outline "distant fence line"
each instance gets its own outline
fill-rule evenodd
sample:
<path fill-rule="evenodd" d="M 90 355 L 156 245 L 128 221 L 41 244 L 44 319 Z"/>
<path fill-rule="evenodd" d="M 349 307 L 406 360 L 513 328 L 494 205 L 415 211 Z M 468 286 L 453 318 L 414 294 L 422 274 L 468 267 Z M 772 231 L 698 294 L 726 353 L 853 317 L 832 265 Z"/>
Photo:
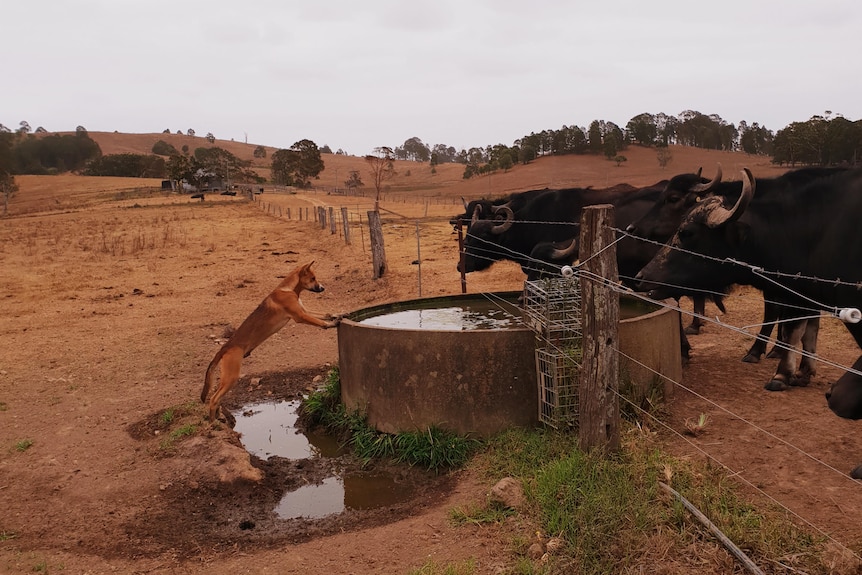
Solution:
<path fill-rule="evenodd" d="M 285 206 L 268 201 L 259 194 L 249 193 L 247 197 L 265 213 L 274 217 L 297 221 L 315 222 L 322 231 L 328 229 L 330 234 L 342 238 L 347 245 L 353 245 L 354 236 L 359 235 L 362 252 L 366 253 L 365 238 L 367 233 L 371 253 L 374 279 L 381 277 L 387 269 L 384 246 L 381 213 L 388 214 L 387 221 L 395 227 L 394 222 L 400 225 L 409 220 L 415 221 L 417 256 L 415 262 L 417 266 L 418 294 L 422 297 L 421 266 L 421 221 L 439 221 L 444 218 L 439 216 L 427 218 L 429 202 L 417 203 L 425 206 L 425 217 L 408 217 L 388 209 L 380 207 L 378 212 L 374 212 L 372 205 L 363 205 L 357 204 L 351 207 L 343 206 L 339 207 L 319 205 L 293 206 Z M 460 199 L 456 202 L 440 202 L 446 205 L 461 205 Z M 292 193 L 285 191 L 281 193 Z"/>
<path fill-rule="evenodd" d="M 373 200 L 377 193 L 371 190 L 340 188 L 329 186 L 313 186 L 309 188 L 299 188 L 288 186 L 271 185 L 266 187 L 267 193 L 290 194 L 295 194 L 299 193 L 362 198 Z M 429 197 L 423 194 L 411 195 L 410 191 L 383 193 L 379 198 L 380 202 L 395 203 L 405 203 L 439 205 L 463 205 L 460 197 L 439 196 Z"/>
<path fill-rule="evenodd" d="M 363 218 L 363 210 L 359 205 L 352 208 L 344 207 L 339 208 L 319 206 L 282 206 L 266 201 L 258 195 L 250 195 L 250 199 L 265 213 L 272 216 L 289 220 L 313 222 L 317 223 L 322 230 L 328 227 L 330 234 L 339 236 L 346 244 L 351 245 L 353 235 L 350 229 L 358 229 L 363 251 L 365 247 L 362 229 L 366 224 Z"/>

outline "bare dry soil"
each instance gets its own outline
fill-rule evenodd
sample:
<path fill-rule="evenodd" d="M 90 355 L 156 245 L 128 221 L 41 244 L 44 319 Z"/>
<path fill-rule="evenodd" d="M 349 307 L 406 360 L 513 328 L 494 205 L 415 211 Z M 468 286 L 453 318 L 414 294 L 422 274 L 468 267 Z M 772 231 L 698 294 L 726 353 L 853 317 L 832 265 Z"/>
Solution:
<path fill-rule="evenodd" d="M 438 476 L 414 469 L 399 469 L 400 479 L 420 486 L 415 500 L 372 511 L 351 511 L 318 521 L 277 519 L 271 510 L 285 491 L 322 478 L 332 463 L 251 459 L 227 425 L 206 425 L 198 398 L 205 369 L 230 327 L 238 325 L 292 267 L 311 260 L 327 291 L 302 298 L 311 310 L 336 313 L 418 296 L 417 220 L 421 246 L 422 296 L 460 293 L 456 243 L 448 220 L 458 205 L 385 204 L 388 272 L 373 281 L 364 227 L 355 229 L 352 244 L 311 222 L 285 219 L 286 207 L 345 206 L 341 198 L 323 195 L 264 195 L 258 198 L 283 208 L 281 217 L 241 198 L 214 196 L 203 202 L 158 194 L 126 194 L 77 209 L 73 206 L 0 220 L 0 510 L 0 572 L 137 573 L 406 573 L 432 560 L 441 564 L 473 559 L 477 573 L 497 573 L 513 564 L 512 533 L 527 528 L 516 520 L 500 527 L 454 526 L 447 518 L 452 507 L 482 504 L 489 485 L 469 470 Z M 798 515 L 797 521 L 859 552 L 862 541 L 862 489 L 846 473 L 862 460 L 858 423 L 837 419 L 827 408 L 822 393 L 841 371 L 824 363 L 810 386 L 772 394 L 761 389 L 775 367 L 770 359 L 753 366 L 739 361 L 752 341 L 748 335 L 713 324 L 692 339 L 693 357 L 667 410 L 667 425 L 653 428 L 667 449 L 684 456 L 713 458 L 750 485 L 753 498 L 771 506 L 768 496 Z M 337 361 L 336 331 L 291 324 L 256 350 L 243 364 L 244 380 L 226 400 L 232 408 L 258 398 L 294 398 L 304 393 Z M 837 320 L 825 320 L 819 348 L 824 358 L 848 366 L 860 352 Z M 501 264 L 467 279 L 470 293 L 519 289 L 524 278 L 514 265 Z M 724 324 L 746 326 L 759 322 L 760 295 L 740 289 L 728 298 Z M 707 429 L 696 438 L 681 434 L 685 420 L 709 414 Z M 184 424 L 199 430 L 188 437 L 171 433 Z M 359 215 L 368 207 L 355 202 L 350 208 Z M 357 465 L 347 457 L 338 465 Z"/>

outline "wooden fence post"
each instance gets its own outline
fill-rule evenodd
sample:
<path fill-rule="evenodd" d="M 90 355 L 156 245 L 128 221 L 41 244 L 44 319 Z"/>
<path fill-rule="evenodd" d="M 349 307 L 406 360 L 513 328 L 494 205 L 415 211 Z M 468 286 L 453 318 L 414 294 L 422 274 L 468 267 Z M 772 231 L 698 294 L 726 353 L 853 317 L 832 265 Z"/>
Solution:
<path fill-rule="evenodd" d="M 618 336 L 619 324 L 619 294 L 614 288 L 618 280 L 618 274 L 614 232 L 615 219 L 612 205 L 597 205 L 583 208 L 581 221 L 580 244 L 582 311 L 582 331 L 583 355 L 579 393 L 579 447 L 584 450 L 598 448 L 608 451 L 616 451 L 619 447 L 620 416 L 618 390 L 619 374 Z"/>
<path fill-rule="evenodd" d="M 346 207 L 341 207 L 341 213 L 345 243 L 350 245 L 350 233 L 349 235 L 350 230 L 348 216 L 348 211 Z"/>
<path fill-rule="evenodd" d="M 321 229 L 325 229 L 326 225 L 326 212 L 324 207 L 318 207 L 317 212 L 318 216 L 317 219 Z"/>
<path fill-rule="evenodd" d="M 464 246 L 463 225 L 463 221 L 459 218 L 457 225 L 458 240 L 459 260 L 458 268 L 460 272 L 461 294 L 467 294 L 467 288 L 466 275 L 464 261 Z"/>
<path fill-rule="evenodd" d="M 382 226 L 379 211 L 367 211 L 370 234 L 370 243 L 372 255 L 373 273 L 373 279 L 377 279 L 383 276 L 386 270 L 386 262 Z"/>
<path fill-rule="evenodd" d="M 336 223 L 334 215 L 334 208 L 330 206 L 328 209 L 328 214 L 330 226 L 330 231 L 333 236 L 336 232 Z"/>

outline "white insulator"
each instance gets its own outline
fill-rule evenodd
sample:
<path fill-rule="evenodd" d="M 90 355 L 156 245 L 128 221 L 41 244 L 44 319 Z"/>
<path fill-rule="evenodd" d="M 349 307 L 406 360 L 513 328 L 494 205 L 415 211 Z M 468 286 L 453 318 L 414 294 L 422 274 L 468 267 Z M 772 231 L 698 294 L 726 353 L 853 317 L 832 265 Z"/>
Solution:
<path fill-rule="evenodd" d="M 862 313 L 859 309 L 855 308 L 844 308 L 839 311 L 838 317 L 844 322 L 847 323 L 859 323 L 862 319 Z"/>
<path fill-rule="evenodd" d="M 561 268 L 561 273 L 564 278 L 570 278 L 574 275 L 574 271 L 572 267 L 568 265 L 566 265 Z"/>

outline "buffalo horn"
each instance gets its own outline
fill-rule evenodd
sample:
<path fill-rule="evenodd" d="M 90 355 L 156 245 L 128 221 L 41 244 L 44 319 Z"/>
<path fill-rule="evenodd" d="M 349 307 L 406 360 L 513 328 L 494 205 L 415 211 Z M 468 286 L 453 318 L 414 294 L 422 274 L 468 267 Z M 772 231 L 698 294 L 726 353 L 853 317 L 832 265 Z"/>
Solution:
<path fill-rule="evenodd" d="M 481 210 L 481 206 L 477 204 L 474 209 L 471 221 L 471 225 L 473 225 L 477 223 L 479 219 L 479 217 Z"/>
<path fill-rule="evenodd" d="M 697 184 L 689 190 L 695 193 L 701 193 L 706 192 L 710 190 L 721 182 L 722 176 L 721 164 L 717 164 L 717 171 L 715 176 L 710 182 Z M 700 169 L 697 174 L 700 175 Z"/>
<path fill-rule="evenodd" d="M 498 235 L 508 230 L 514 224 L 514 212 L 507 206 L 498 206 L 494 208 L 494 212 L 498 214 L 502 212 L 506 218 L 503 222 L 492 227 L 491 232 L 493 234 Z"/>
<path fill-rule="evenodd" d="M 755 190 L 755 181 L 753 176 L 748 168 L 744 168 L 742 173 L 743 179 L 743 188 L 740 196 L 733 208 L 729 209 L 724 208 L 718 201 L 710 212 L 706 220 L 707 225 L 714 228 L 737 220 L 744 212 L 752 198 Z"/>
<path fill-rule="evenodd" d="M 565 258 L 568 258 L 578 252 L 579 239 L 576 235 L 575 237 L 573 237 L 569 246 L 565 248 L 559 249 L 554 249 L 550 254 L 550 258 L 554 260 L 561 260 Z"/>

